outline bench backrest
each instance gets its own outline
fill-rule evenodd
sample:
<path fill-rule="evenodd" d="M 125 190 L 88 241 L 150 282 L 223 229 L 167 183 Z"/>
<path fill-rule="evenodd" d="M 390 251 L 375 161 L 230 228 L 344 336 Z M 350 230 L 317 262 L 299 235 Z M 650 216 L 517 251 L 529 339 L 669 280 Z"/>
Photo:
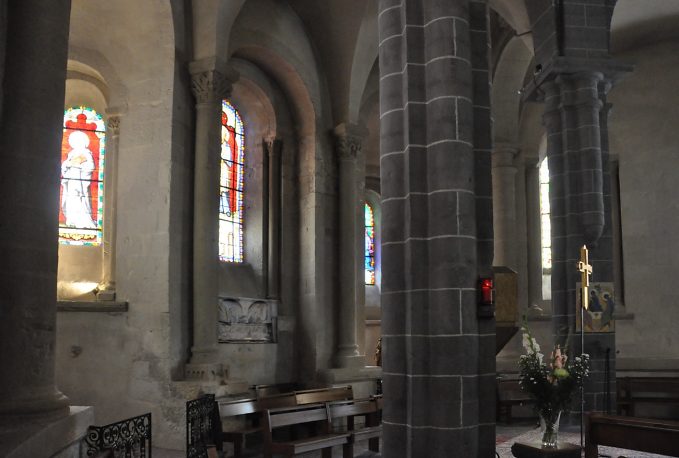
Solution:
<path fill-rule="evenodd" d="M 324 421 L 328 425 L 331 419 L 329 408 L 327 404 L 312 404 L 312 405 L 275 409 L 267 409 L 264 415 L 265 423 L 265 430 L 271 432 L 274 428 L 296 424 Z"/>
<path fill-rule="evenodd" d="M 294 393 L 285 393 L 277 395 L 269 396 L 258 399 L 258 407 L 260 411 L 277 408 L 290 407 L 297 405 L 296 398 Z"/>
<path fill-rule="evenodd" d="M 586 457 L 596 456 L 595 446 L 601 445 L 633 450 L 676 456 L 677 446 L 679 442 L 679 422 L 661 420 L 634 418 L 593 413 L 587 415 L 586 434 L 586 442 L 588 449 Z"/>
<path fill-rule="evenodd" d="M 349 384 L 348 386 L 327 388 L 316 389 L 300 391 L 295 391 L 296 405 L 302 405 L 316 403 L 321 403 L 354 399 L 353 398 L 353 393 L 352 388 Z"/>
<path fill-rule="evenodd" d="M 626 377 L 618 379 L 618 391 L 621 397 L 654 397 L 663 394 L 675 397 L 679 396 L 679 378 L 659 377 Z"/>
<path fill-rule="evenodd" d="M 143 415 L 131 418 L 107 425 L 103 426 L 89 426 L 84 440 L 87 456 L 96 456 L 101 453 L 110 452 L 114 455 L 118 456 L 122 452 L 125 458 L 138 457 L 151 457 L 152 449 L 152 435 L 151 412 Z"/>
<path fill-rule="evenodd" d="M 220 417 L 228 417 L 255 413 L 261 410 L 258 403 L 258 400 L 252 398 L 250 399 L 245 399 L 219 403 L 219 409 Z"/>
<path fill-rule="evenodd" d="M 531 399 L 530 395 L 522 390 L 520 385 L 519 380 L 497 380 L 497 396 L 499 401 L 522 401 Z"/>
<path fill-rule="evenodd" d="M 366 415 L 376 413 L 379 409 L 377 399 L 373 398 L 365 399 L 349 401 L 342 401 L 329 404 L 331 418 L 337 418 L 354 416 L 359 415 Z"/>
<path fill-rule="evenodd" d="M 289 393 L 293 392 L 298 387 L 296 383 L 280 383 L 282 384 L 260 385 L 255 385 L 251 387 L 255 392 L 258 399 L 260 398 L 267 397 L 274 395 Z"/>

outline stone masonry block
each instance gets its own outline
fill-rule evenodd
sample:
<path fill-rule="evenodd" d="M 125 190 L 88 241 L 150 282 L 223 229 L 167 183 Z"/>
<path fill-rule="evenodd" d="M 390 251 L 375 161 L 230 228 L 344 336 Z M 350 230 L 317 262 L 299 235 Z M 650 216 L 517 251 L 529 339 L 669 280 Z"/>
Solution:
<path fill-rule="evenodd" d="M 413 426 L 432 426 L 438 428 L 455 428 L 461 426 L 460 415 L 451 415 L 451 412 L 460 412 L 461 398 L 460 377 L 441 377 L 416 377 L 411 380 L 412 390 L 413 407 L 411 421 Z"/>
<path fill-rule="evenodd" d="M 471 70 L 469 62 L 456 58 L 443 58 L 428 63 L 426 69 L 426 77 L 427 99 L 431 100 L 436 97 L 455 95 L 470 98 L 471 94 Z"/>
<path fill-rule="evenodd" d="M 429 241 L 428 254 L 430 263 L 429 272 L 429 285 L 433 288 L 450 288 L 467 287 L 474 284 L 476 275 L 474 267 L 476 263 L 476 251 L 475 240 L 456 236 L 442 238 L 436 238 Z"/>
<path fill-rule="evenodd" d="M 474 154 L 470 146 L 459 142 L 446 142 L 428 147 L 427 163 L 428 175 L 427 183 L 429 192 L 440 190 L 453 189 L 460 189 L 473 191 L 473 174 Z"/>

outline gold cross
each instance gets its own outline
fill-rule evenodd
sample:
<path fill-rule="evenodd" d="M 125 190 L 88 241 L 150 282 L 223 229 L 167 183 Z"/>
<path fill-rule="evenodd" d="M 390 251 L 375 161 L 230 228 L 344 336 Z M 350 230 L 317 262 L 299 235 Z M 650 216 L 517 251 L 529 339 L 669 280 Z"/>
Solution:
<path fill-rule="evenodd" d="M 590 280 L 589 277 L 592 273 L 592 267 L 589 263 L 588 258 L 588 250 L 585 244 L 580 248 L 580 260 L 577 265 L 578 271 L 581 272 L 582 296 L 582 307 L 586 310 L 588 310 L 589 304 L 589 300 L 588 288 L 590 284 Z"/>

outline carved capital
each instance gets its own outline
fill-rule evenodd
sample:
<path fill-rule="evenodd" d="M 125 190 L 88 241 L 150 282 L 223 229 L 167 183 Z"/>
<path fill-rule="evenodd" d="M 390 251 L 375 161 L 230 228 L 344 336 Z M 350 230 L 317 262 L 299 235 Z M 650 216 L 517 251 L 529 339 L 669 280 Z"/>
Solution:
<path fill-rule="evenodd" d="M 191 74 L 191 88 L 197 103 L 206 103 L 214 101 L 219 101 L 229 96 L 232 90 L 232 83 L 230 79 L 221 72 L 214 70 L 209 70 Z"/>
<path fill-rule="evenodd" d="M 109 116 L 107 122 L 107 129 L 110 135 L 115 136 L 119 135 L 120 121 L 120 116 Z"/>
<path fill-rule="evenodd" d="M 341 160 L 356 160 L 357 156 L 361 153 L 362 142 L 367 133 L 366 129 L 360 126 L 348 124 L 339 124 L 333 131 L 335 142 L 335 146 L 338 157 Z"/>

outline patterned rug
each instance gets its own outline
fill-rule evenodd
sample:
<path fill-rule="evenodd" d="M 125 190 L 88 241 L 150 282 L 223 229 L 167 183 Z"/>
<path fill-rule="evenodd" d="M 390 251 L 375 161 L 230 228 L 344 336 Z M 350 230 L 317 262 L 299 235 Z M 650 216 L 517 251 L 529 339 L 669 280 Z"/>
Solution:
<path fill-rule="evenodd" d="M 498 444 L 496 446 L 496 451 L 500 458 L 513 458 L 511 451 L 511 446 L 516 442 L 527 442 L 538 441 L 541 437 L 541 433 L 539 429 L 535 429 Z M 670 458 L 665 455 L 660 455 L 614 448 L 611 447 L 599 446 L 599 458 Z M 577 432 L 559 432 L 559 441 L 567 442 L 575 444 L 580 444 L 580 434 Z"/>

